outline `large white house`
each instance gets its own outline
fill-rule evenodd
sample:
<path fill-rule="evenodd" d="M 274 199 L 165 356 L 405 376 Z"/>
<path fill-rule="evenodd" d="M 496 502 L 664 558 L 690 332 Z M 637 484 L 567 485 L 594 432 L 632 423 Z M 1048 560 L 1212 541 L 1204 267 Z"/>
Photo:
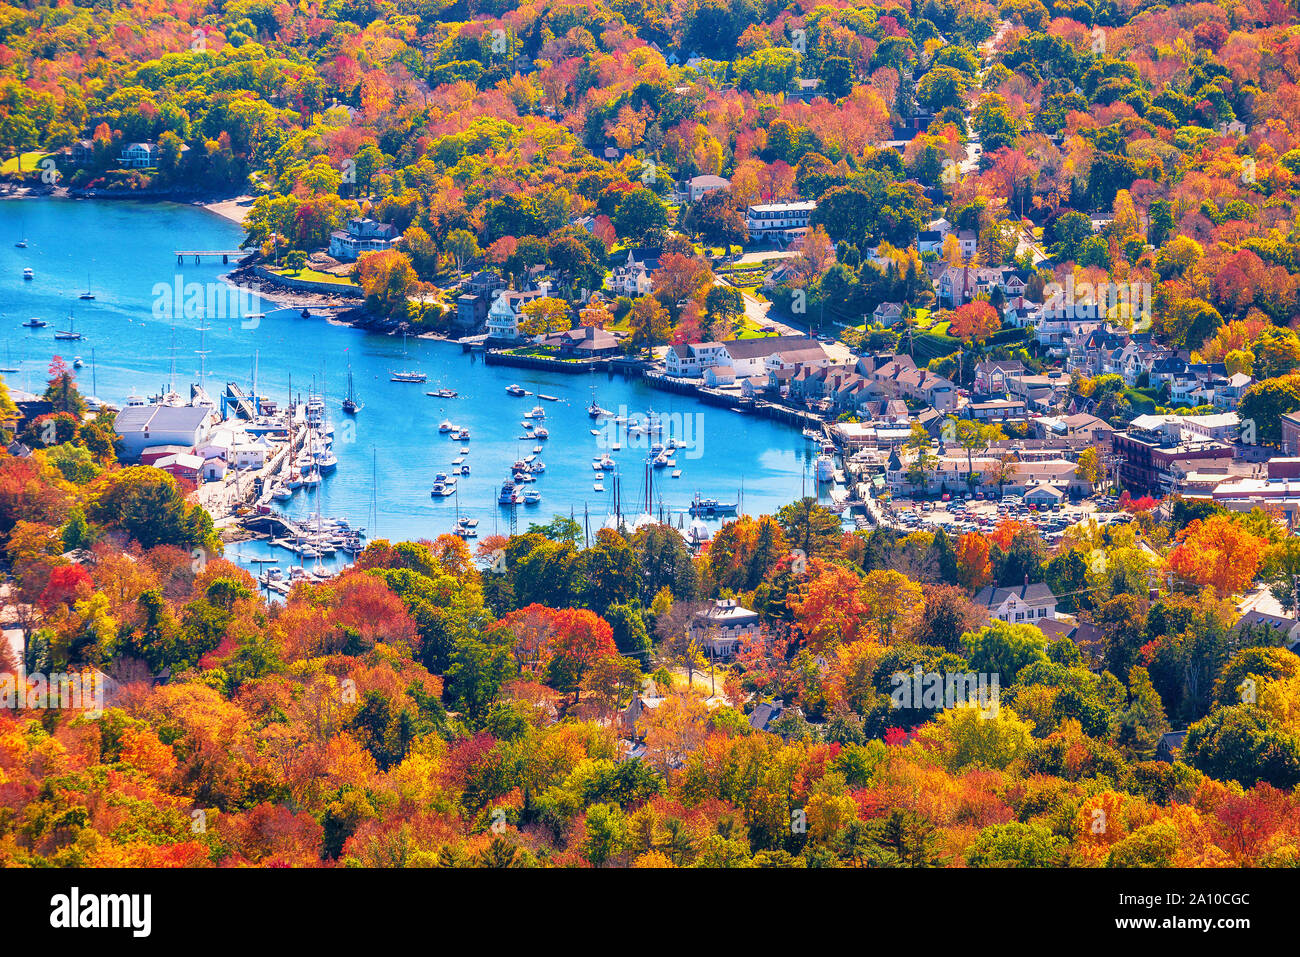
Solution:
<path fill-rule="evenodd" d="M 647 249 L 635 248 L 629 250 L 626 261 L 613 270 L 608 285 L 614 294 L 635 299 L 653 292 L 652 274 L 659 268 L 661 252 L 659 249 Z"/>
<path fill-rule="evenodd" d="M 809 225 L 811 215 L 816 208 L 816 203 L 812 201 L 751 205 L 746 210 L 746 225 L 751 242 L 773 241 L 785 244 L 798 237 Z"/>
<path fill-rule="evenodd" d="M 977 593 L 974 598 L 975 603 L 988 609 L 990 617 L 1009 623 L 1031 623 L 1056 617 L 1056 596 L 1046 584 L 1036 583 L 1009 588 L 995 588 L 989 585 Z"/>
<path fill-rule="evenodd" d="M 710 606 L 695 615 L 692 625 L 693 636 L 699 643 L 704 652 L 714 658 L 730 658 L 736 653 L 742 640 L 758 635 L 761 627 L 758 613 L 740 606 L 734 599 L 719 599 L 713 601 Z"/>
<path fill-rule="evenodd" d="M 528 303 L 547 296 L 546 288 L 526 291 L 506 290 L 500 291 L 493 301 L 487 315 L 487 331 L 490 338 L 514 340 L 520 337 L 519 322 L 524 315 L 523 310 Z"/>
<path fill-rule="evenodd" d="M 821 366 L 831 363 L 823 347 L 816 341 L 804 336 L 786 335 L 690 344 L 678 344 L 669 349 L 665 359 L 665 370 L 668 375 L 679 377 L 699 377 L 705 369 L 716 366 L 730 366 L 736 379 L 764 376 L 773 369 L 787 367 L 795 357 L 800 364 Z"/>
<path fill-rule="evenodd" d="M 329 254 L 336 259 L 350 261 L 358 259 L 362 254 L 369 252 L 384 251 L 392 248 L 401 240 L 401 235 L 395 226 L 366 218 L 357 217 L 350 219 L 345 230 L 332 232 L 329 247 Z"/>

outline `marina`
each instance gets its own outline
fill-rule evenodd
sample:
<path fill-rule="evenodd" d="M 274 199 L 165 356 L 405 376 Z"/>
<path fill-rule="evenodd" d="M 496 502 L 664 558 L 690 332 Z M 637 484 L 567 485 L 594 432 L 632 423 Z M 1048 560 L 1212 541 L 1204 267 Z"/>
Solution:
<path fill-rule="evenodd" d="M 73 359 L 45 326 L 34 328 L 14 317 L 65 317 L 94 269 L 97 300 L 78 304 L 75 330 L 97 345 L 94 388 L 102 399 L 123 406 L 128 396 L 193 383 L 218 396 L 232 381 L 251 393 L 256 364 L 256 391 L 282 408 L 306 408 L 308 395 L 317 394 L 333 433 L 328 448 L 315 448 L 309 463 L 296 437 L 292 462 L 254 499 L 250 472 L 239 479 L 243 504 L 276 512 L 305 528 L 317 513 L 349 522 L 372 538 L 418 539 L 473 528 L 477 536 L 515 531 L 556 514 L 587 516 L 593 531 L 621 509 L 617 488 L 640 487 L 646 467 L 655 472 L 653 512 L 676 526 L 688 524 L 694 497 L 740 505 L 747 514 L 770 513 L 799 496 L 820 452 L 791 425 L 656 388 L 649 380 L 604 372 L 575 375 L 489 364 L 450 341 L 370 333 L 252 296 L 247 311 L 223 316 L 159 315 L 153 287 L 162 278 L 228 291 L 219 259 L 172 266 L 170 238 L 183 235 L 209 249 L 230 248 L 241 237 L 237 226 L 188 206 L 129 202 L 102 204 L 52 200 L 23 204 L 28 250 L 0 249 L 10 307 L 0 327 L 14 372 L 5 376 L 11 388 L 41 392 L 52 355 Z M 266 542 L 260 551 L 241 543 L 229 547 L 232 559 L 280 557 L 312 568 L 341 566 L 347 552 L 312 557 Z M 0 227 L 18 232 L 17 202 L 0 202 Z M 406 377 L 436 384 L 435 395 L 414 401 Z M 454 495 L 431 495 L 439 472 L 456 481 Z M 141 242 L 125 251 L 118 237 L 123 231 L 139 232 Z M 807 482 L 807 491 L 831 503 L 830 487 Z M 42 281 L 23 283 L 20 270 L 30 264 Z M 76 249 L 56 239 L 73 233 L 82 237 Z M 685 445 L 652 466 L 670 442 Z M 700 516 L 715 526 L 728 516 L 716 512 Z M 503 506 L 503 481 L 513 487 Z M 523 488 L 538 492 L 525 503 Z"/>

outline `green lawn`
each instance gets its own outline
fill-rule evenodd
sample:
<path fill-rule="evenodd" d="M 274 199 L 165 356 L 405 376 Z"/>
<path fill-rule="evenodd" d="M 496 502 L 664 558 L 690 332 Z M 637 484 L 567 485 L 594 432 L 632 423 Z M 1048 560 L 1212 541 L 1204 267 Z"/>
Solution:
<path fill-rule="evenodd" d="M 21 157 L 21 172 L 30 173 L 36 170 L 40 161 L 50 155 L 44 151 L 33 151 L 23 153 Z M 19 157 L 11 157 L 0 164 L 0 175 L 13 175 L 19 173 Z"/>
<path fill-rule="evenodd" d="M 351 279 L 305 267 L 298 271 L 291 270 L 286 267 L 271 270 L 276 274 L 288 278 L 307 281 L 346 284 L 351 284 Z"/>

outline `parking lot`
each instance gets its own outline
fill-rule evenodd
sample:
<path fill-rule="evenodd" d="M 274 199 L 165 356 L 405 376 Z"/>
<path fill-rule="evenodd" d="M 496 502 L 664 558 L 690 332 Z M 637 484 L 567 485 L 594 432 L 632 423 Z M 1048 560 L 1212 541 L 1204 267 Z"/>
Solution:
<path fill-rule="evenodd" d="M 941 526 L 951 533 L 960 534 L 973 531 L 988 532 L 997 526 L 999 522 L 1010 519 L 1037 526 L 1044 537 L 1050 540 L 1058 537 L 1070 526 L 1093 518 L 1101 524 L 1130 521 L 1131 515 L 1118 509 L 1115 498 L 1106 496 L 1059 504 L 1050 507 L 1027 505 L 1018 496 L 1008 495 L 1000 500 L 959 494 L 938 500 L 912 501 L 901 499 L 893 501 L 885 510 L 886 520 L 907 531 Z"/>

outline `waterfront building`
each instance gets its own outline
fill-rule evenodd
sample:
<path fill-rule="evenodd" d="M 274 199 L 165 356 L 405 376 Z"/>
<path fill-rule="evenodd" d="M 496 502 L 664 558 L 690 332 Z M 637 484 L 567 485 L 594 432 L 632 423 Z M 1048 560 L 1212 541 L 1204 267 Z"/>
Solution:
<path fill-rule="evenodd" d="M 161 458 L 154 463 L 154 467 L 169 473 L 176 479 L 198 484 L 201 479 L 205 463 L 202 457 L 188 453 L 178 453 Z"/>
<path fill-rule="evenodd" d="M 179 445 L 189 450 L 197 447 L 208 435 L 211 410 L 201 406 L 129 405 L 116 415 L 115 430 L 121 441 L 124 461 L 137 461 L 146 448 L 161 445 Z"/>
<path fill-rule="evenodd" d="M 488 311 L 487 322 L 487 331 L 489 338 L 514 341 L 520 338 L 519 322 L 524 315 L 523 309 L 528 303 L 546 296 L 547 292 L 545 287 L 539 289 L 520 291 L 508 289 L 499 292 Z"/>
<path fill-rule="evenodd" d="M 120 154 L 119 163 L 121 167 L 135 169 L 149 169 L 156 168 L 159 154 L 159 150 L 156 144 L 151 142 L 137 142 L 126 145 Z"/>
<path fill-rule="evenodd" d="M 329 255 L 336 259 L 347 261 L 355 261 L 364 253 L 382 251 L 394 248 L 401 238 L 400 232 L 392 224 L 380 223 L 368 218 L 355 217 L 350 219 L 345 230 L 332 232 L 329 247 Z"/>

